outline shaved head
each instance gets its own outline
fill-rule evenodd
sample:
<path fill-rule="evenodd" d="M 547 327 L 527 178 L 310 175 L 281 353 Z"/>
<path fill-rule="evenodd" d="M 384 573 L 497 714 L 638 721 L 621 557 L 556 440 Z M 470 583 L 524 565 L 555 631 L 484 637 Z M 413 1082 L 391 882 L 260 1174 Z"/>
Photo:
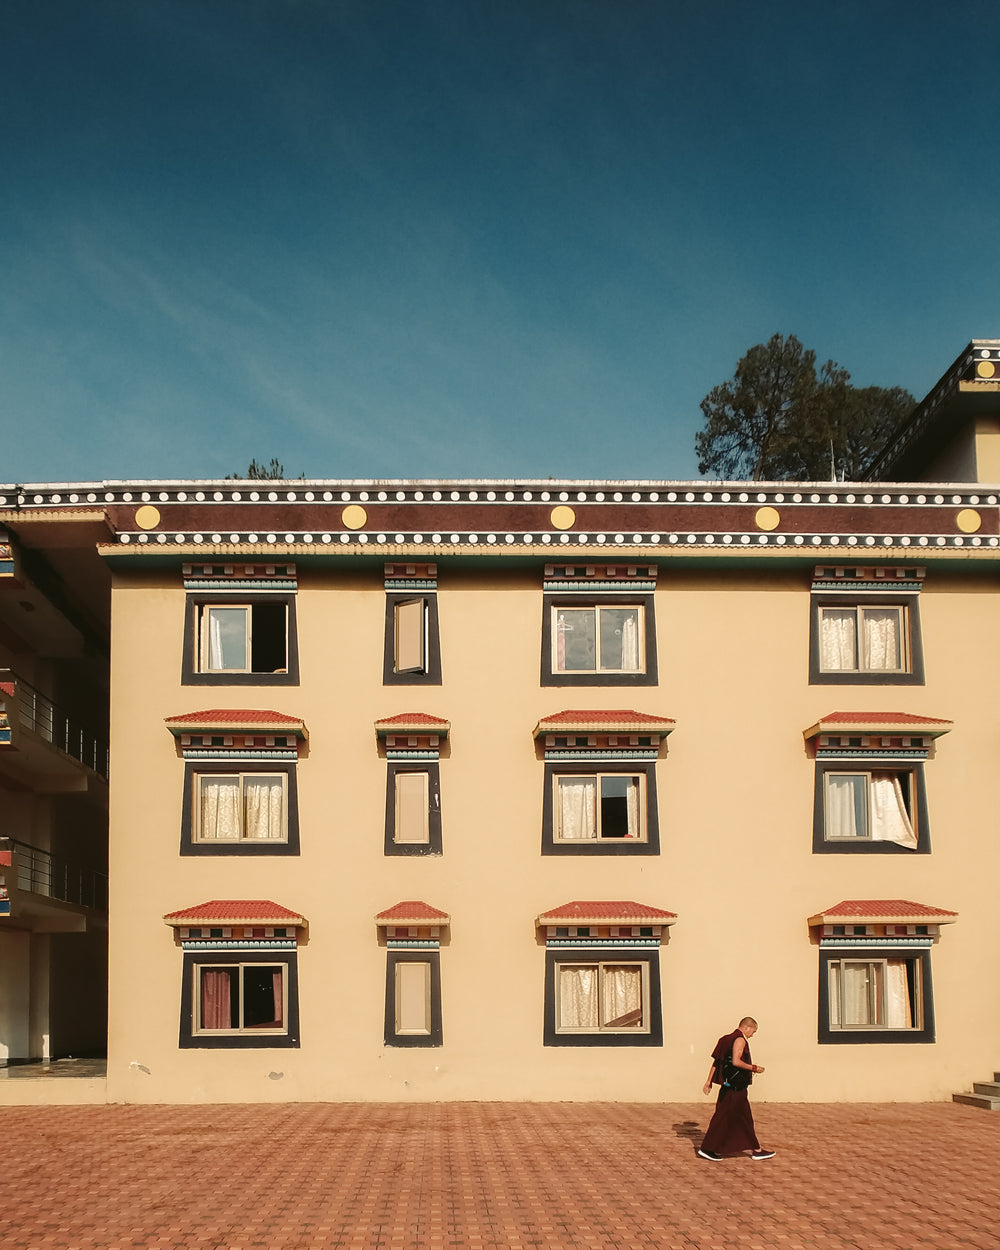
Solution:
<path fill-rule="evenodd" d="M 757 1023 L 758 1022 L 751 1017 L 747 1016 L 741 1020 L 738 1027 L 741 1029 L 748 1026 L 758 1027 Z"/>

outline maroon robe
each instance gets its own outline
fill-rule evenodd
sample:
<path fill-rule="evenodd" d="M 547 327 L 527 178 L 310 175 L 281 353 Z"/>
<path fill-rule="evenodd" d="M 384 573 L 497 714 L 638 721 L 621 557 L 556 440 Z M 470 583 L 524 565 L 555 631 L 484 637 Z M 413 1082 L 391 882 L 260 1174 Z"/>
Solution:
<path fill-rule="evenodd" d="M 731 1053 L 735 1040 L 743 1036 L 738 1028 L 720 1039 L 712 1055 L 716 1068 L 713 1079 L 721 1083 L 715 1111 L 700 1149 L 713 1153 L 724 1155 L 760 1149 L 749 1104 L 747 1089 L 733 1089 L 721 1084 L 722 1063 Z M 745 1063 L 752 1063 L 748 1041 L 741 1057 Z"/>

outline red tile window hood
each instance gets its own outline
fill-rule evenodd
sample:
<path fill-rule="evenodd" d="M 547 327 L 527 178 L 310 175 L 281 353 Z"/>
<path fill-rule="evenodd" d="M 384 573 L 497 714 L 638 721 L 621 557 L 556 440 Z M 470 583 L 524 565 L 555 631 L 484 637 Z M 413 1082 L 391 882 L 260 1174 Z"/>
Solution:
<path fill-rule="evenodd" d="M 237 733 L 290 735 L 303 739 L 308 736 L 303 719 L 271 710 L 255 709 L 211 709 L 165 718 L 165 725 L 176 736 L 201 733 L 228 734 Z"/>
<path fill-rule="evenodd" d="M 399 736 L 403 737 L 416 735 L 421 736 L 431 735 L 442 738 L 447 736 L 451 726 L 449 720 L 420 712 L 411 712 L 380 719 L 375 722 L 376 734 L 381 737 Z"/>
<path fill-rule="evenodd" d="M 808 729 L 804 733 L 806 740 L 829 735 L 930 737 L 935 739 L 947 733 L 954 727 L 951 720 L 923 716 L 902 712 L 840 712 L 829 713 Z"/>
<path fill-rule="evenodd" d="M 450 916 L 445 912 L 435 908 L 425 902 L 417 900 L 401 902 L 377 914 L 375 918 L 378 926 L 424 926 L 429 925 L 442 926 L 450 923 Z"/>
<path fill-rule="evenodd" d="M 937 925 L 955 922 L 959 918 L 956 912 L 907 900 L 893 899 L 889 900 L 844 900 L 809 918 L 808 923 L 810 927 L 845 924 Z"/>
<path fill-rule="evenodd" d="M 666 735 L 674 729 L 676 722 L 671 719 L 630 710 L 565 710 L 542 718 L 535 727 L 534 736 L 571 733 L 580 734 L 647 734 Z"/>
<path fill-rule="evenodd" d="M 303 927 L 306 922 L 300 914 L 268 900 L 212 900 L 201 904 L 166 914 L 163 918 L 168 925 L 179 927 L 206 925 L 224 926 L 241 925 Z"/>
<path fill-rule="evenodd" d="M 669 926 L 677 920 L 676 913 L 632 901 L 573 901 L 543 913 L 537 917 L 536 923 L 539 927 L 554 926 L 608 925 Z"/>
<path fill-rule="evenodd" d="M 442 931 L 450 927 L 450 915 L 418 899 L 401 902 L 377 914 L 375 918 L 377 927 L 383 934 L 387 948 L 409 948 L 435 950 L 439 948 Z"/>

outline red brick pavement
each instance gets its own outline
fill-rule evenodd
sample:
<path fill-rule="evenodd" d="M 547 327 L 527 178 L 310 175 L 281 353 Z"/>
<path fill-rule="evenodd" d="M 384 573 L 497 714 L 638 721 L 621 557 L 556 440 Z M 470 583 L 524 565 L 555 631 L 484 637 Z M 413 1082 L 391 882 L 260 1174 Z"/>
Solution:
<path fill-rule="evenodd" d="M 772 1161 L 703 1162 L 694 1153 L 711 1111 L 706 1104 L 492 1104 L 0 1107 L 0 1245 L 5 1250 L 330 1250 L 444 1250 L 451 1247 L 516 1250 L 843 1250 L 1000 1248 L 1000 1115 L 951 1104 L 758 1104 L 755 1115 L 763 1143 L 779 1151 Z"/>

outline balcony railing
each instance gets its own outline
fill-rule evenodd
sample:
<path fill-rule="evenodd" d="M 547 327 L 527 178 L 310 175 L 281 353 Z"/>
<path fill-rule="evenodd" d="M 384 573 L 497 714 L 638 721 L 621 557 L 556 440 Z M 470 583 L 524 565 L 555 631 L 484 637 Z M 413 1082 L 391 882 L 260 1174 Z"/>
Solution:
<path fill-rule="evenodd" d="M 21 892 L 49 898 L 106 913 L 108 908 L 108 875 L 89 868 L 72 864 L 34 846 L 6 836 L 0 836 L 0 856 L 4 852 L 12 852 L 13 885 Z"/>
<path fill-rule="evenodd" d="M 8 720 L 12 728 L 17 725 L 31 732 L 107 779 L 108 773 L 108 745 L 106 741 L 61 710 L 57 705 L 9 669 L 0 669 L 0 709 L 6 704 Z"/>

